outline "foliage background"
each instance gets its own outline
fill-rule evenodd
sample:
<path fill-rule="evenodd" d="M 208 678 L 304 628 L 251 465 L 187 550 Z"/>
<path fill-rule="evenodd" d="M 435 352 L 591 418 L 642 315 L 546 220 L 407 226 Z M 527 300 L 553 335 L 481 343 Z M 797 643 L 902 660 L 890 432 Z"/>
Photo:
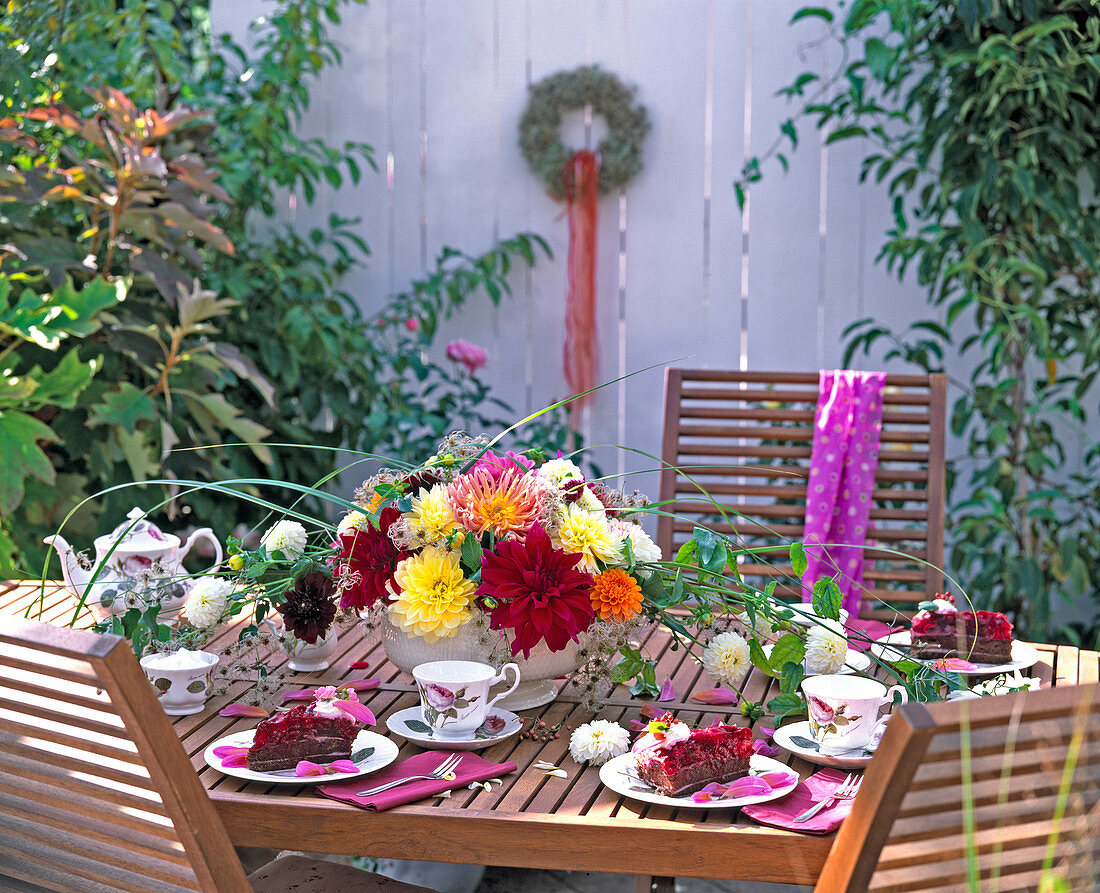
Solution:
<path fill-rule="evenodd" d="M 18 173 L 42 164 L 63 179 L 76 159 L 87 166 L 104 160 L 88 140 L 13 114 L 61 100 L 87 119 L 100 110 L 86 89 L 115 86 L 142 109 L 195 107 L 209 116 L 163 149 L 166 158 L 197 157 L 213 172 L 224 200 L 210 204 L 210 222 L 226 234 L 233 251 L 184 244 L 166 259 L 175 271 L 155 276 L 137 260 L 151 246 L 141 231 L 122 233 L 113 252 L 86 262 L 84 253 L 103 236 L 83 200 L 23 201 L 9 189 L 0 187 L 0 269 L 20 296 L 28 289 L 46 302 L 67 273 L 79 292 L 97 273 L 123 285 L 127 298 L 78 335 L 82 382 L 67 401 L 35 405 L 12 391 L 0 395 L 0 410 L 47 427 L 33 429 L 49 467 L 23 441 L 25 460 L 0 472 L 13 493 L 22 482 L 26 492 L 0 505 L 0 575 L 41 571 L 41 536 L 54 530 L 78 499 L 121 481 L 153 479 L 253 478 L 317 483 L 348 458 L 337 447 L 412 458 L 432 452 L 437 438 L 459 422 L 488 430 L 514 418 L 509 408 L 493 400 L 485 383 L 454 364 L 433 362 L 427 352 L 442 321 L 478 291 L 498 303 L 509 291 L 513 264 L 532 265 L 546 245 L 523 233 L 474 256 L 447 248 L 423 276 L 368 319 L 339 283 L 344 273 L 368 259 L 369 247 L 353 232 L 353 221 L 334 215 L 305 234 L 273 219 L 276 203 L 292 193 L 311 203 L 322 183 L 335 189 L 374 174 L 373 148 L 359 141 L 336 146 L 297 134 L 294 125 L 309 106 L 309 84 L 326 66 L 340 64 L 340 52 L 329 35 L 352 0 L 306 0 L 273 5 L 247 50 L 227 36 L 210 38 L 207 3 L 155 0 L 63 2 L 12 2 L 0 24 L 0 106 L 11 140 L 0 144 L 0 165 Z M 151 492 L 119 490 L 83 509 L 65 529 L 78 544 L 114 525 L 133 503 L 152 504 L 176 492 L 170 485 Z M 182 509 L 221 533 L 255 522 L 247 507 L 194 493 Z M 20 339 L 6 359 L 24 382 L 52 373 L 67 355 Z M 195 276 L 216 307 L 189 329 L 163 280 Z M 524 432 L 531 439 L 570 442 L 556 415 Z M 36 155 L 18 135 L 31 132 L 44 146 Z"/>

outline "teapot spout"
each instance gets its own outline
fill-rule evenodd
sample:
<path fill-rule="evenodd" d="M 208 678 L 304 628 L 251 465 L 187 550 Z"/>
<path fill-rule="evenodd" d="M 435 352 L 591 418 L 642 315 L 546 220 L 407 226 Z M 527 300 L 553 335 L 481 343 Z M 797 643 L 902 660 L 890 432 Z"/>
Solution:
<path fill-rule="evenodd" d="M 91 577 L 91 572 L 82 568 L 76 558 L 76 554 L 73 548 L 64 537 L 58 534 L 54 534 L 44 538 L 42 543 L 52 546 L 58 554 L 60 559 L 63 578 L 70 589 L 77 593 L 88 583 Z"/>

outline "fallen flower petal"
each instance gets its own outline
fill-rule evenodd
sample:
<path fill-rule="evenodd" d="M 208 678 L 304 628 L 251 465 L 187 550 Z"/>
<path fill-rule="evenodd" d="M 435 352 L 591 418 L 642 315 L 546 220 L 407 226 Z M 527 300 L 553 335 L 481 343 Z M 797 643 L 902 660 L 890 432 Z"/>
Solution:
<path fill-rule="evenodd" d="M 340 759 L 327 764 L 326 771 L 328 774 L 341 773 L 357 773 L 360 771 L 358 766 L 350 760 L 344 759 Z"/>
<path fill-rule="evenodd" d="M 635 731 L 646 731 L 648 728 L 648 723 L 644 723 L 637 720 L 631 720 L 629 724 L 630 730 Z"/>
<path fill-rule="evenodd" d="M 642 706 L 640 712 L 642 717 L 648 720 L 656 719 L 664 714 L 664 711 L 653 704 L 647 703 Z"/>
<path fill-rule="evenodd" d="M 751 796 L 770 793 L 773 789 L 771 784 L 762 777 L 744 777 L 733 781 L 726 788 L 725 798 L 733 798 Z"/>
<path fill-rule="evenodd" d="M 452 790 L 449 789 L 434 795 L 437 798 L 450 798 L 452 795 Z"/>
<path fill-rule="evenodd" d="M 781 771 L 763 773 L 756 777 L 768 783 L 774 789 L 784 787 L 797 782 L 797 778 L 793 773 Z"/>
<path fill-rule="evenodd" d="M 355 661 L 348 664 L 349 669 L 366 669 L 369 665 L 369 661 L 362 660 L 364 661 Z"/>
<path fill-rule="evenodd" d="M 942 658 L 932 665 L 933 669 L 948 672 L 967 672 L 972 671 L 978 667 L 973 663 L 960 658 Z"/>
<path fill-rule="evenodd" d="M 288 692 L 284 693 L 283 698 L 284 701 L 312 700 L 315 698 L 316 689 L 306 689 Z"/>
<path fill-rule="evenodd" d="M 771 757 L 777 756 L 780 751 L 780 747 L 769 744 L 764 740 L 758 739 L 753 741 L 752 746 L 754 753 L 764 756 Z"/>
<path fill-rule="evenodd" d="M 553 764 L 543 760 L 539 760 L 533 764 L 533 768 L 540 770 L 552 770 L 558 768 Z"/>
<path fill-rule="evenodd" d="M 553 776 L 563 778 L 568 778 L 568 774 L 566 770 L 562 769 L 556 769 L 545 773 L 549 776 Z"/>
<path fill-rule="evenodd" d="M 214 748 L 212 752 L 214 756 L 220 759 L 230 756 L 246 754 L 249 748 L 242 746 L 221 745 Z"/>
<path fill-rule="evenodd" d="M 331 702 L 339 709 L 369 726 L 376 725 L 376 719 L 372 711 L 364 705 L 356 701 L 344 700 L 336 700 Z"/>
<path fill-rule="evenodd" d="M 324 775 L 327 774 L 325 768 L 317 764 L 307 760 L 300 760 L 295 767 L 295 775 L 298 777 L 308 777 Z"/>
<path fill-rule="evenodd" d="M 672 680 L 669 676 L 665 681 L 662 686 L 659 694 L 656 701 L 661 702 L 675 700 L 676 696 Z"/>
<path fill-rule="evenodd" d="M 364 691 L 377 688 L 380 684 L 380 678 L 367 678 L 365 679 L 354 680 L 342 683 L 339 687 L 350 691 Z"/>
<path fill-rule="evenodd" d="M 483 790 L 487 793 L 491 793 L 491 785 L 487 782 L 476 782 L 476 781 L 468 785 L 468 790 L 476 790 L 480 789 Z"/>
<path fill-rule="evenodd" d="M 775 729 L 771 728 L 762 727 L 757 730 L 759 734 L 765 738 L 769 739 L 773 738 L 775 733 Z"/>
<path fill-rule="evenodd" d="M 723 688 L 714 688 L 697 692 L 692 695 L 693 699 L 706 704 L 716 705 L 737 704 L 741 701 L 738 693 L 729 689 Z"/>
<path fill-rule="evenodd" d="M 258 705 L 239 703 L 235 703 L 226 706 L 219 711 L 219 715 L 226 717 L 238 716 L 245 717 L 266 717 L 269 715 L 267 710 Z"/>
<path fill-rule="evenodd" d="M 241 753 L 243 754 L 229 756 L 222 759 L 221 761 L 224 768 L 247 768 L 247 754 Z"/>

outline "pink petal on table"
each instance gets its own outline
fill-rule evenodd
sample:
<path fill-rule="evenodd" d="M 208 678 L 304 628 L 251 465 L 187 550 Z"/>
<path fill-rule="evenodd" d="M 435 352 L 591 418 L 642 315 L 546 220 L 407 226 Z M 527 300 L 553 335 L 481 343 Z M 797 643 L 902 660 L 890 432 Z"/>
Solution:
<path fill-rule="evenodd" d="M 729 689 L 723 688 L 714 688 L 697 692 L 692 695 L 693 699 L 706 704 L 716 705 L 737 704 L 741 701 L 738 693 Z"/>
<path fill-rule="evenodd" d="M 269 714 L 266 709 L 258 705 L 235 703 L 226 706 L 219 711 L 219 715 L 226 717 L 238 716 L 247 717 L 267 717 Z"/>
<path fill-rule="evenodd" d="M 661 688 L 660 693 L 657 698 L 658 703 L 659 702 L 675 700 L 676 697 L 672 679 L 667 677 Z"/>
<path fill-rule="evenodd" d="M 937 661 L 933 664 L 933 668 L 939 670 L 949 672 L 964 672 L 971 671 L 977 668 L 977 665 L 973 663 L 960 658 L 944 658 Z"/>
<path fill-rule="evenodd" d="M 770 739 L 774 737 L 775 729 L 771 728 L 761 727 L 756 731 L 765 738 Z"/>
<path fill-rule="evenodd" d="M 752 747 L 754 753 L 769 757 L 773 757 L 778 755 L 780 750 L 778 746 L 769 745 L 765 740 L 759 739 L 753 740 Z"/>
<path fill-rule="evenodd" d="M 650 720 L 655 719 L 663 715 L 665 711 L 650 703 L 646 703 L 641 708 L 640 712 L 643 717 Z"/>
<path fill-rule="evenodd" d="M 756 777 L 768 783 L 774 789 L 781 788 L 796 782 L 797 778 L 793 773 L 780 771 L 764 773 Z"/>
<path fill-rule="evenodd" d="M 365 669 L 369 666 L 369 662 L 365 660 L 360 661 L 355 661 L 348 664 L 349 669 Z"/>
<path fill-rule="evenodd" d="M 364 691 L 377 688 L 380 684 L 380 678 L 368 678 L 366 679 L 354 680 L 342 683 L 339 687 L 345 689 L 355 691 Z"/>
<path fill-rule="evenodd" d="M 325 775 L 326 771 L 324 767 L 307 760 L 300 760 L 295 767 L 295 773 L 297 777 L 308 777 Z"/>
<path fill-rule="evenodd" d="M 346 700 L 334 700 L 332 703 L 338 708 L 351 716 L 367 725 L 372 726 L 376 724 L 376 718 L 370 709 L 358 702 Z"/>
<path fill-rule="evenodd" d="M 357 773 L 360 771 L 358 766 L 350 760 L 342 759 L 331 762 L 327 766 L 327 771 L 329 774 L 338 773 Z"/>
<path fill-rule="evenodd" d="M 311 688 L 309 689 L 298 690 L 284 693 L 283 698 L 284 701 L 306 700 L 314 700 L 316 689 Z"/>
<path fill-rule="evenodd" d="M 214 756 L 220 758 L 247 753 L 249 747 L 239 746 L 222 745 L 214 748 L 212 752 Z"/>

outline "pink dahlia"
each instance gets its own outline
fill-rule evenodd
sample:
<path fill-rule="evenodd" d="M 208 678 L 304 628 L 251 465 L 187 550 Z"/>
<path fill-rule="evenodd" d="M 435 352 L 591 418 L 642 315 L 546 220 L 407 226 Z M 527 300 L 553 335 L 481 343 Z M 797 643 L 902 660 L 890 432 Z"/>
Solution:
<path fill-rule="evenodd" d="M 518 473 L 524 474 L 533 470 L 535 466 L 534 461 L 513 451 L 507 451 L 504 456 L 498 456 L 489 450 L 482 455 L 474 466 L 474 469 L 483 469 L 489 472 L 493 477 L 498 478 L 504 474 L 514 470 Z"/>
<path fill-rule="evenodd" d="M 496 477 L 488 469 L 475 467 L 472 471 L 457 478 L 448 487 L 447 496 L 456 520 L 464 529 L 480 536 L 489 530 L 499 539 L 510 533 L 525 533 L 539 518 L 541 485 L 533 476 L 522 474 L 516 469 L 509 470 Z"/>
<path fill-rule="evenodd" d="M 389 598 L 389 592 L 398 589 L 393 575 L 398 562 L 411 554 L 398 549 L 388 535 L 389 528 L 402 514 L 395 508 L 390 506 L 383 509 L 379 518 L 379 527 L 369 525 L 360 530 L 352 528 L 338 537 L 334 574 L 339 582 L 340 608 L 362 609 Z"/>
<path fill-rule="evenodd" d="M 483 553 L 482 581 L 477 594 L 490 597 L 498 603 L 491 613 L 490 624 L 494 629 L 509 629 L 513 630 L 512 654 L 528 657 L 531 649 L 543 640 L 551 651 L 560 651 L 592 624 L 594 613 L 589 594 L 593 585 L 593 578 L 576 567 L 581 558 L 581 554 L 556 551 L 541 524 L 534 523 L 524 542 L 512 540 L 499 544 L 494 552 Z"/>

